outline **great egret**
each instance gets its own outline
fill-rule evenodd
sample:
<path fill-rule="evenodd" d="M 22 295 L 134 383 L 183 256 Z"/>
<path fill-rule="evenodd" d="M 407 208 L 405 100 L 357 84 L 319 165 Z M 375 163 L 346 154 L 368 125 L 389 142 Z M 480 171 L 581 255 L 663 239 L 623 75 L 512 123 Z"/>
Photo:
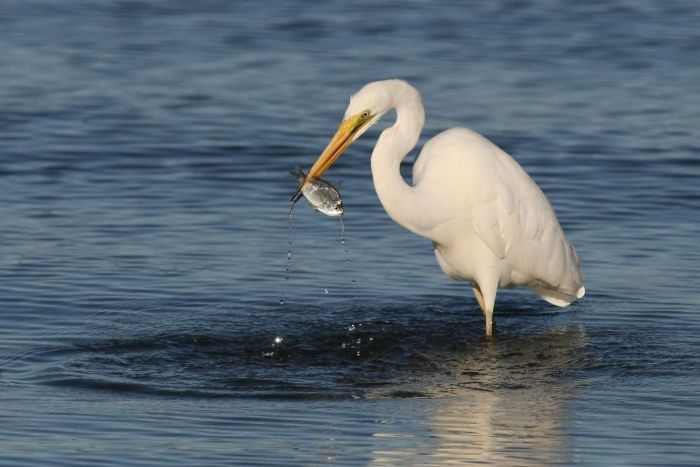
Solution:
<path fill-rule="evenodd" d="M 381 133 L 371 156 L 371 167 L 375 189 L 384 209 L 394 221 L 416 234 L 432 241 L 439 266 L 449 278 L 469 281 L 485 319 L 486 336 L 492 336 L 494 328 L 493 311 L 498 288 L 523 285 L 531 288 L 549 303 L 562 307 L 585 294 L 579 270 L 579 261 L 573 246 L 567 241 L 553 209 L 542 191 L 514 159 L 486 138 L 467 128 L 453 128 L 440 133 L 425 144 L 413 167 L 413 185 L 408 185 L 400 173 L 400 162 L 417 144 L 424 122 L 424 110 L 419 92 L 405 81 L 395 79 L 368 83 L 352 97 L 338 130 L 312 167 L 292 200 L 298 200 L 303 187 L 311 180 L 322 175 L 351 144 L 392 108 L 396 110 L 396 123 Z"/>

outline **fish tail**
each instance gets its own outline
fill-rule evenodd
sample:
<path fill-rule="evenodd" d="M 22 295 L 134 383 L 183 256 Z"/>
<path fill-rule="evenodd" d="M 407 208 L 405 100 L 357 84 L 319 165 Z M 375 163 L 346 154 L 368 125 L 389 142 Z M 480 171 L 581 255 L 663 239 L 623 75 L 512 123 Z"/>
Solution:
<path fill-rule="evenodd" d="M 289 171 L 290 175 L 297 179 L 299 182 L 303 182 L 305 178 L 305 174 L 301 168 L 297 166 L 294 169 Z"/>

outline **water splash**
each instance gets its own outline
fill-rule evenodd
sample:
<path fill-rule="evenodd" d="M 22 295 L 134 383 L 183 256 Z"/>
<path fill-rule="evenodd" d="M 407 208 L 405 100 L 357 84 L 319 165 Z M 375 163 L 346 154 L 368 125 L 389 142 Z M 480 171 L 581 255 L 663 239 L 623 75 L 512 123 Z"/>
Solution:
<path fill-rule="evenodd" d="M 278 335 L 275 336 L 271 345 L 271 351 L 263 352 L 262 355 L 263 357 L 268 358 L 279 357 L 283 349 L 284 341 L 284 337 Z"/>

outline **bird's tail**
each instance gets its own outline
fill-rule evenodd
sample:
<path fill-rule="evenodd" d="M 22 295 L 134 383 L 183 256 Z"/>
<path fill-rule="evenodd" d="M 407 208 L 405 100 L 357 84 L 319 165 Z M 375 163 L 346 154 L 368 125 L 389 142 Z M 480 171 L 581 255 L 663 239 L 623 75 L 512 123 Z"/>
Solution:
<path fill-rule="evenodd" d="M 577 299 L 583 298 L 585 294 L 585 289 L 582 285 L 575 294 L 566 293 L 560 290 L 546 288 L 544 287 L 531 287 L 542 298 L 549 303 L 559 307 L 563 307 L 567 306 L 572 302 Z"/>

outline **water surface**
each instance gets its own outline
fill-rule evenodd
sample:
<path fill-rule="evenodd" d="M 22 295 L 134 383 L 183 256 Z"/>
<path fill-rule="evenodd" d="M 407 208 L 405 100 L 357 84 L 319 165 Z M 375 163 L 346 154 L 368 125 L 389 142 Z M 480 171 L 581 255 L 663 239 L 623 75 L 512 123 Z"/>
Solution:
<path fill-rule="evenodd" d="M 0 14 L 3 77 L 0 87 L 0 214 L 4 222 L 0 237 L 0 463 L 8 465 L 338 464 L 419 465 L 478 462 L 496 465 L 696 465 L 700 456 L 700 383 L 699 180 L 700 62 L 699 7 L 693 2 L 601 2 L 561 5 L 545 1 L 487 3 L 463 8 L 459 3 L 293 2 L 77 2 L 61 2 L 7 1 Z M 366 82 L 387 77 L 407 78 L 422 92 L 428 118 L 422 141 L 453 125 L 464 125 L 479 131 L 513 154 L 547 193 L 580 257 L 588 295 L 567 309 L 552 308 L 528 291 L 501 291 L 497 301 L 498 337 L 484 339 L 482 317 L 467 285 L 448 281 L 436 265 L 430 244 L 395 225 L 382 210 L 372 186 L 368 160 L 377 131 L 358 141 L 327 175 L 340 184 L 346 208 L 345 252 L 337 219 L 325 218 L 300 205 L 295 209 L 293 251 L 288 274 L 288 200 L 296 187 L 287 170 L 311 164 L 335 129 L 350 96 Z"/>

